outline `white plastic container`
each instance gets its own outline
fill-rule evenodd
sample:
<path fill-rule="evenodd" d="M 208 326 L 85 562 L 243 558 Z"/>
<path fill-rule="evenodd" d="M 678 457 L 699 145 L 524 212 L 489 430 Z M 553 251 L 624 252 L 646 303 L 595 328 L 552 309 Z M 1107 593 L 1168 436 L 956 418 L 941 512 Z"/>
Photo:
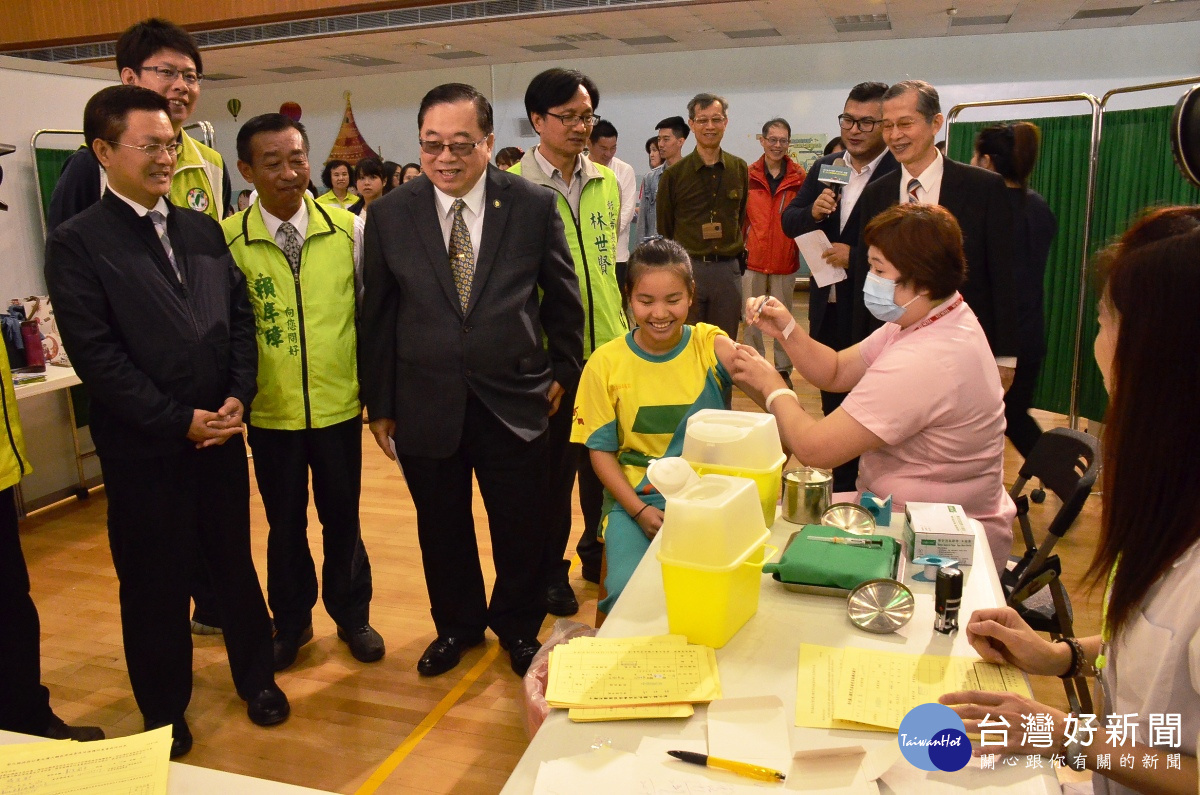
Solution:
<path fill-rule="evenodd" d="M 761 512 L 766 526 L 770 526 L 774 521 L 781 488 L 782 468 L 786 462 L 779 436 L 775 417 L 769 414 L 706 409 L 697 412 L 688 419 L 682 455 L 699 475 L 717 474 L 752 479 L 756 485 Z"/>
<path fill-rule="evenodd" d="M 706 475 L 667 497 L 663 524 L 660 530 L 663 556 L 678 563 L 710 567 L 730 567 L 751 549 L 765 543 L 769 536 L 762 514 L 756 484 L 750 479 L 720 475 Z"/>
<path fill-rule="evenodd" d="M 692 464 L 704 464 L 760 470 L 775 466 L 783 452 L 775 417 L 766 413 L 703 409 L 688 418 L 682 456 Z"/>

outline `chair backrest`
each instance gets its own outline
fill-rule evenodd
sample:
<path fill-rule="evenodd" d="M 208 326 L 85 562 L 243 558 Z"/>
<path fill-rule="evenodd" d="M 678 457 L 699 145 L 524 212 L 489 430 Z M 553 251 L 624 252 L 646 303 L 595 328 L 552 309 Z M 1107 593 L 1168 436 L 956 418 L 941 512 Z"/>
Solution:
<path fill-rule="evenodd" d="M 1018 498 L 1027 481 L 1036 478 L 1040 480 L 1044 488 L 1054 493 L 1062 501 L 1062 506 L 1047 529 L 1048 533 L 1060 539 L 1080 513 L 1094 485 L 1100 471 L 1100 450 L 1098 440 L 1089 434 L 1065 428 L 1056 428 L 1043 433 L 1021 468 L 1011 493 L 1014 500 Z"/>

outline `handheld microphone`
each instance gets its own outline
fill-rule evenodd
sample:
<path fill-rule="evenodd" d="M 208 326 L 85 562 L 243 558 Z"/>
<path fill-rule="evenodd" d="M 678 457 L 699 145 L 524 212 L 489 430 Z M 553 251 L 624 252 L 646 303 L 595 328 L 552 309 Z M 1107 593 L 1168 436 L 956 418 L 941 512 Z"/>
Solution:
<path fill-rule="evenodd" d="M 849 183 L 851 175 L 851 169 L 847 166 L 844 158 L 838 157 L 831 164 L 822 164 L 818 176 L 818 181 L 832 188 L 836 197 L 839 197 L 843 186 Z"/>

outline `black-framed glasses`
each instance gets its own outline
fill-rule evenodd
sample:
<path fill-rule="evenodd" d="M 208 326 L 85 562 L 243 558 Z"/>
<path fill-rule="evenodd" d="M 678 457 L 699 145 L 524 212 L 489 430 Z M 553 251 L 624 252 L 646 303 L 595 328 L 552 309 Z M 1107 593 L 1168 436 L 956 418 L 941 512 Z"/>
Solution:
<path fill-rule="evenodd" d="M 149 70 L 154 72 L 166 81 L 172 83 L 181 75 L 186 85 L 197 86 L 204 79 L 204 75 L 194 70 L 180 70 L 170 66 L 165 66 L 143 65 L 139 71 Z"/>
<path fill-rule="evenodd" d="M 860 118 L 856 118 L 848 114 L 842 114 L 837 117 L 839 122 L 840 128 L 845 131 L 849 131 L 856 126 L 860 132 L 872 132 L 879 121 L 870 117 Z"/>
<path fill-rule="evenodd" d="M 558 114 L 547 111 L 545 115 L 554 117 L 560 121 L 565 127 L 572 128 L 581 123 L 588 127 L 593 126 L 601 120 L 601 116 L 594 114 L 581 115 L 573 114 Z"/>
<path fill-rule="evenodd" d="M 464 142 L 460 141 L 447 143 L 441 141 L 425 139 L 419 139 L 418 143 L 424 153 L 435 157 L 440 156 L 444 149 L 449 149 L 453 155 L 460 158 L 469 156 L 478 146 L 486 141 L 486 137 L 477 141 L 471 142 Z"/>
<path fill-rule="evenodd" d="M 160 143 L 137 146 L 109 140 L 107 142 L 113 145 L 133 149 L 141 152 L 153 158 L 164 152 L 170 155 L 173 159 L 177 159 L 182 153 L 184 145 L 181 141 L 177 141 L 167 144 Z"/>

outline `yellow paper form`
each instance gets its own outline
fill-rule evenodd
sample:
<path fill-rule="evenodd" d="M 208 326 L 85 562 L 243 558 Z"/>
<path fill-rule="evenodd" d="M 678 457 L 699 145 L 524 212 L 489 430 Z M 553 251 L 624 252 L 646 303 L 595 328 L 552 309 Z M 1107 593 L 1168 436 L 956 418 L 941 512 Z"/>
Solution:
<path fill-rule="evenodd" d="M 885 730 L 896 731 L 907 712 L 917 705 L 936 701 L 942 694 L 963 690 L 1009 691 L 1031 696 L 1023 675 L 1013 666 L 1001 666 L 969 658 L 873 651 L 853 648 L 839 649 L 802 644 L 799 657 L 796 714 L 796 725 L 823 728 L 839 728 L 874 731 Z"/>
<path fill-rule="evenodd" d="M 546 696 L 547 703 L 556 707 L 622 707 L 706 702 L 719 698 L 721 694 L 714 651 L 710 647 L 690 645 L 680 636 L 666 636 L 659 638 L 610 639 L 596 638 L 580 638 L 551 649 Z"/>
<path fill-rule="evenodd" d="M 568 710 L 568 718 L 574 722 L 592 722 L 621 720 L 687 718 L 695 714 L 692 704 L 670 704 L 668 705 L 658 705 L 600 708 L 573 707 Z"/>
<path fill-rule="evenodd" d="M 66 741 L 41 742 L 19 745 L 0 746 L 0 792 L 15 795 L 66 795 L 83 792 L 93 795 L 162 795 L 166 794 L 171 740 L 171 726 L 128 737 L 85 743 Z"/>

